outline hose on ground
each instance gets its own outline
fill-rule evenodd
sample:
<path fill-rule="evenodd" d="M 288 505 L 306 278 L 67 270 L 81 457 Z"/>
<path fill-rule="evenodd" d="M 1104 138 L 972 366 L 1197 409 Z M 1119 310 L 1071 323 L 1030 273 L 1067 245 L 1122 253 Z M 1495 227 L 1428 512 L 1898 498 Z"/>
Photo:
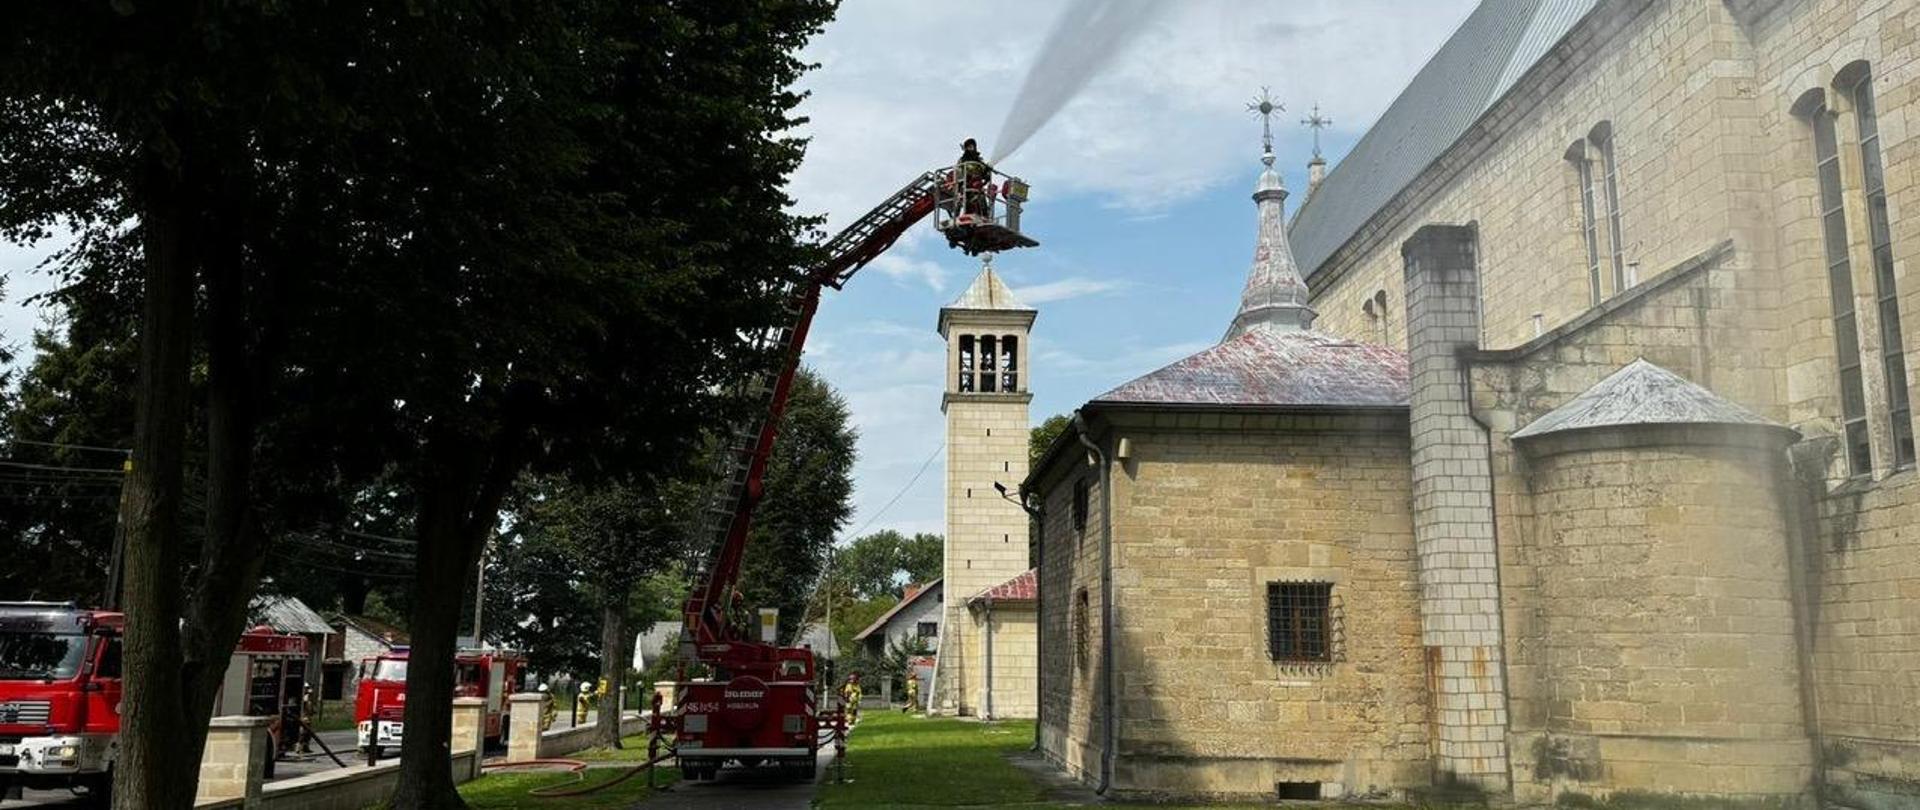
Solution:
<path fill-rule="evenodd" d="M 532 789 L 528 795 L 540 798 L 559 798 L 591 794 L 623 783 L 673 756 L 671 751 L 637 764 L 612 779 L 584 786 L 589 763 L 581 760 L 565 759 L 541 759 L 483 765 L 483 769 L 496 770 L 542 766 L 561 766 L 574 775 L 575 781 Z"/>

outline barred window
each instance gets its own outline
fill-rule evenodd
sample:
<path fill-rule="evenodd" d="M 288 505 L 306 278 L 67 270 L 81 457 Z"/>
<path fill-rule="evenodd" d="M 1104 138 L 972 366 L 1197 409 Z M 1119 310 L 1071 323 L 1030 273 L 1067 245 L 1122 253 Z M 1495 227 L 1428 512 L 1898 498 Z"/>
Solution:
<path fill-rule="evenodd" d="M 938 634 L 938 626 L 937 622 L 929 621 L 922 621 L 917 623 L 916 632 L 916 636 L 921 639 L 936 637 Z"/>
<path fill-rule="evenodd" d="M 1915 446 L 1912 431 L 1912 414 L 1909 402 L 1898 296 L 1896 287 L 1882 152 L 1870 72 L 1863 71 L 1850 92 L 1854 104 L 1861 151 L 1876 301 L 1880 325 L 1882 361 L 1891 423 L 1894 463 L 1897 468 L 1915 464 Z"/>
<path fill-rule="evenodd" d="M 1081 588 L 1076 593 L 1072 617 L 1072 634 L 1076 666 L 1085 670 L 1090 658 L 1089 595 L 1085 588 Z"/>
<path fill-rule="evenodd" d="M 1274 662 L 1315 663 L 1332 661 L 1331 582 L 1268 582 L 1267 587 L 1267 619 L 1269 656 Z"/>
<path fill-rule="evenodd" d="M 1864 384 L 1844 206 L 1842 180 L 1833 114 L 1822 104 L 1809 115 L 1814 137 L 1816 164 L 1839 373 L 1842 424 L 1849 474 L 1857 476 L 1869 473 L 1872 465 L 1866 418 Z"/>
<path fill-rule="evenodd" d="M 1611 240 L 1611 259 L 1614 289 L 1617 293 L 1627 288 L 1625 257 L 1626 242 L 1623 230 L 1619 186 L 1619 174 L 1615 151 L 1615 143 L 1610 124 L 1603 123 L 1592 137 L 1599 152 L 1608 214 L 1608 223 Z"/>
<path fill-rule="evenodd" d="M 1567 158 L 1574 168 L 1581 207 L 1581 229 L 1586 252 L 1587 272 L 1590 290 L 1590 303 L 1597 306 L 1604 298 L 1602 283 L 1601 255 L 1592 163 L 1588 158 L 1582 141 L 1574 145 L 1567 154 Z"/>

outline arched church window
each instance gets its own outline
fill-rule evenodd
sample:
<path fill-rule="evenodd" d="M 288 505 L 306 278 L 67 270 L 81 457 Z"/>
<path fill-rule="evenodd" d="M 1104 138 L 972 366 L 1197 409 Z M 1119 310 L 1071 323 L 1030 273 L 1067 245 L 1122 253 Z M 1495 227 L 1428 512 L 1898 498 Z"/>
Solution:
<path fill-rule="evenodd" d="M 1843 71 L 1841 79 L 1853 103 L 1863 170 L 1863 190 L 1866 201 L 1867 221 L 1880 334 L 1880 349 L 1891 424 L 1892 449 L 1896 468 L 1915 464 L 1915 451 L 1898 296 L 1895 278 L 1882 149 L 1871 72 L 1865 63 L 1857 63 L 1852 71 Z"/>
<path fill-rule="evenodd" d="M 980 365 L 979 390 L 983 392 L 993 392 L 997 390 L 996 385 L 998 378 L 996 371 L 997 349 L 997 337 L 990 335 L 979 337 Z"/>
<path fill-rule="evenodd" d="M 1603 122 L 1594 128 L 1589 137 L 1598 153 L 1607 210 L 1611 250 L 1611 263 L 1615 293 L 1622 291 L 1628 286 L 1625 256 L 1626 241 L 1623 233 L 1619 185 L 1619 172 L 1616 156 L 1614 132 L 1610 122 Z"/>
<path fill-rule="evenodd" d="M 1018 374 L 1018 337 L 1014 335 L 1007 335 L 1002 337 L 1000 341 L 1001 355 L 1001 390 L 1007 392 L 1015 392 L 1019 391 Z"/>
<path fill-rule="evenodd" d="M 958 373 L 957 390 L 963 393 L 974 392 L 976 343 L 974 336 L 970 335 L 962 335 L 959 340 L 958 361 Z"/>
<path fill-rule="evenodd" d="M 1576 189 L 1581 211 L 1581 229 L 1584 245 L 1590 293 L 1590 304 L 1597 305 L 1603 300 L 1601 268 L 1601 256 L 1592 164 L 1588 157 L 1584 141 L 1577 141 L 1569 149 L 1566 156 L 1575 173 Z"/>
<path fill-rule="evenodd" d="M 1859 335 L 1843 196 L 1843 185 L 1834 115 L 1822 99 L 1806 113 L 1813 135 L 1815 164 L 1818 181 L 1821 218 L 1839 372 L 1842 429 L 1849 474 L 1864 475 L 1871 471 L 1871 448 L 1866 419 L 1865 398 Z"/>

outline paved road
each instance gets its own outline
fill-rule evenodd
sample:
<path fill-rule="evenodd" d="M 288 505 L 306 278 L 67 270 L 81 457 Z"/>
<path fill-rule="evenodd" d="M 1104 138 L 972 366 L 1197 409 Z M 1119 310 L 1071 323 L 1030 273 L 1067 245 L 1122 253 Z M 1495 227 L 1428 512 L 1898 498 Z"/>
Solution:
<path fill-rule="evenodd" d="M 708 782 L 683 781 L 643 805 L 649 810 L 732 810 L 736 808 L 752 808 L 756 810 L 809 810 L 819 784 L 831 778 L 832 757 L 831 748 L 823 749 L 813 782 L 796 783 L 771 769 L 724 768 L 716 780 Z"/>

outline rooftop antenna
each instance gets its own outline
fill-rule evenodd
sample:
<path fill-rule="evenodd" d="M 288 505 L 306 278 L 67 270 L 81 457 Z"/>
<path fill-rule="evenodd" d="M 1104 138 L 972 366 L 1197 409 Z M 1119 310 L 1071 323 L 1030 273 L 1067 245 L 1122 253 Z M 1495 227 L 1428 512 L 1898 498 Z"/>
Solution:
<path fill-rule="evenodd" d="M 1321 159 L 1320 131 L 1334 123 L 1332 119 L 1322 116 L 1317 101 L 1309 116 L 1301 119 L 1301 124 L 1313 129 L 1313 158 Z"/>
<path fill-rule="evenodd" d="M 1286 111 L 1284 105 L 1272 99 L 1268 87 L 1262 86 L 1260 95 L 1252 102 L 1247 105 L 1248 111 L 1262 116 L 1263 130 L 1263 161 L 1271 166 L 1273 158 L 1273 140 L 1271 132 L 1271 119 L 1274 113 Z"/>

